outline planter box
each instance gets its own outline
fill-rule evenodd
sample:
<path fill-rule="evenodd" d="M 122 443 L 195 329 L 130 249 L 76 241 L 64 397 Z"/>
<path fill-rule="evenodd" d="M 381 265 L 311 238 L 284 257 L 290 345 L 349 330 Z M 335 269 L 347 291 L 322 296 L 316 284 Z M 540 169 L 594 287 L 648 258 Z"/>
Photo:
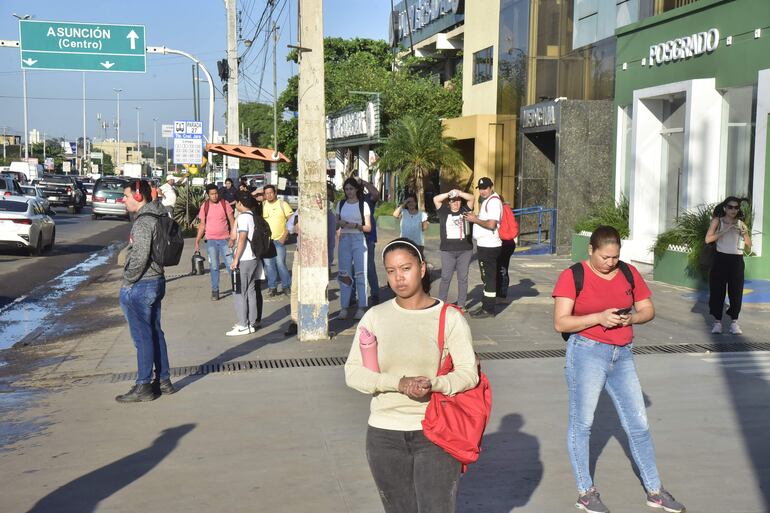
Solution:
<path fill-rule="evenodd" d="M 572 236 L 571 257 L 572 261 L 576 262 L 584 260 L 588 258 L 588 252 L 587 248 L 589 243 L 590 237 L 582 234 L 573 234 Z"/>
<path fill-rule="evenodd" d="M 653 274 L 653 279 L 659 281 L 670 284 L 696 289 L 707 289 L 707 283 L 697 273 L 693 273 L 687 266 L 688 260 L 688 254 L 683 252 L 667 250 L 660 258 L 655 259 Z"/>

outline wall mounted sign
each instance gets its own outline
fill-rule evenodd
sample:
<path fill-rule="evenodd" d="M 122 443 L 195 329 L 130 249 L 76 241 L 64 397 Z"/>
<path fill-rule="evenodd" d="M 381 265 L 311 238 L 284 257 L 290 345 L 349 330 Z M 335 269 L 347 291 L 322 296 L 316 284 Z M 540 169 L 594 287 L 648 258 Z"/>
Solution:
<path fill-rule="evenodd" d="M 545 127 L 557 124 L 555 104 L 546 104 L 522 108 L 522 128 L 526 128 Z"/>
<path fill-rule="evenodd" d="M 421 29 L 448 14 L 462 14 L 464 10 L 464 0 L 413 0 L 404 10 L 402 6 L 410 3 L 405 0 L 401 7 L 403 10 L 397 11 L 398 21 L 396 31 L 396 39 L 400 40 L 409 36 L 409 29 L 411 24 L 411 31 L 414 32 Z"/>
<path fill-rule="evenodd" d="M 682 61 L 702 54 L 712 52 L 718 48 L 720 37 L 719 29 L 713 28 L 710 30 L 678 38 L 661 43 L 650 45 L 648 66 L 659 65 L 666 63 Z"/>

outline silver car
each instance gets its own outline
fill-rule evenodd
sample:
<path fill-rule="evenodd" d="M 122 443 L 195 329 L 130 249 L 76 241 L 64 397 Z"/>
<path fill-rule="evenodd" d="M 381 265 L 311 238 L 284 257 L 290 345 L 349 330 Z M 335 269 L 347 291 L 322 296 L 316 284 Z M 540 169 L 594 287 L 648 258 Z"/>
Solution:
<path fill-rule="evenodd" d="M 27 185 L 20 185 L 25 197 L 32 199 L 36 199 L 47 213 L 50 211 L 50 205 L 48 200 L 43 193 L 41 189 L 35 186 Z"/>
<path fill-rule="evenodd" d="M 114 177 L 107 177 L 98 179 L 94 185 L 92 200 L 92 219 L 97 220 L 103 216 L 117 216 L 122 217 L 128 220 L 129 216 L 124 202 L 123 191 L 126 185 L 126 181 L 120 178 Z"/>

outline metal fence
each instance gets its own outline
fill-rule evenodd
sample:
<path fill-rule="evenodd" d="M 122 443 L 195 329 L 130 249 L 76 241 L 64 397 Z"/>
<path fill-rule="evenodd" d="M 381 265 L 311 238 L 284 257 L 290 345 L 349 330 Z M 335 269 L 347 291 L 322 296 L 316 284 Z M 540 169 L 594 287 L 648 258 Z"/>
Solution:
<path fill-rule="evenodd" d="M 552 254 L 556 252 L 556 241 L 555 236 L 556 232 L 557 212 L 556 208 L 548 208 L 541 206 L 532 206 L 512 210 L 519 224 L 520 229 L 519 236 L 519 247 L 532 249 L 529 253 L 547 253 Z"/>

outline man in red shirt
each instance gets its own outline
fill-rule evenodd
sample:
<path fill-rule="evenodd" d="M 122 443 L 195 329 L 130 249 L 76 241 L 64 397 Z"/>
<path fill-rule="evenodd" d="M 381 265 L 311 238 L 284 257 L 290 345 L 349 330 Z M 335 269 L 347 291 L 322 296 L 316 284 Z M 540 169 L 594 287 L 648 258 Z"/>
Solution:
<path fill-rule="evenodd" d="M 230 235 L 230 228 L 234 223 L 233 210 L 227 202 L 220 200 L 218 188 L 212 183 L 205 186 L 208 198 L 202 205 L 198 215 L 200 221 L 195 242 L 195 251 L 199 251 L 200 240 L 205 236 L 206 240 L 206 250 L 210 266 L 211 282 L 212 291 L 211 296 L 212 301 L 219 300 L 219 272 L 220 262 L 224 261 L 225 267 L 229 269 L 232 259 L 232 249 L 233 242 Z"/>

